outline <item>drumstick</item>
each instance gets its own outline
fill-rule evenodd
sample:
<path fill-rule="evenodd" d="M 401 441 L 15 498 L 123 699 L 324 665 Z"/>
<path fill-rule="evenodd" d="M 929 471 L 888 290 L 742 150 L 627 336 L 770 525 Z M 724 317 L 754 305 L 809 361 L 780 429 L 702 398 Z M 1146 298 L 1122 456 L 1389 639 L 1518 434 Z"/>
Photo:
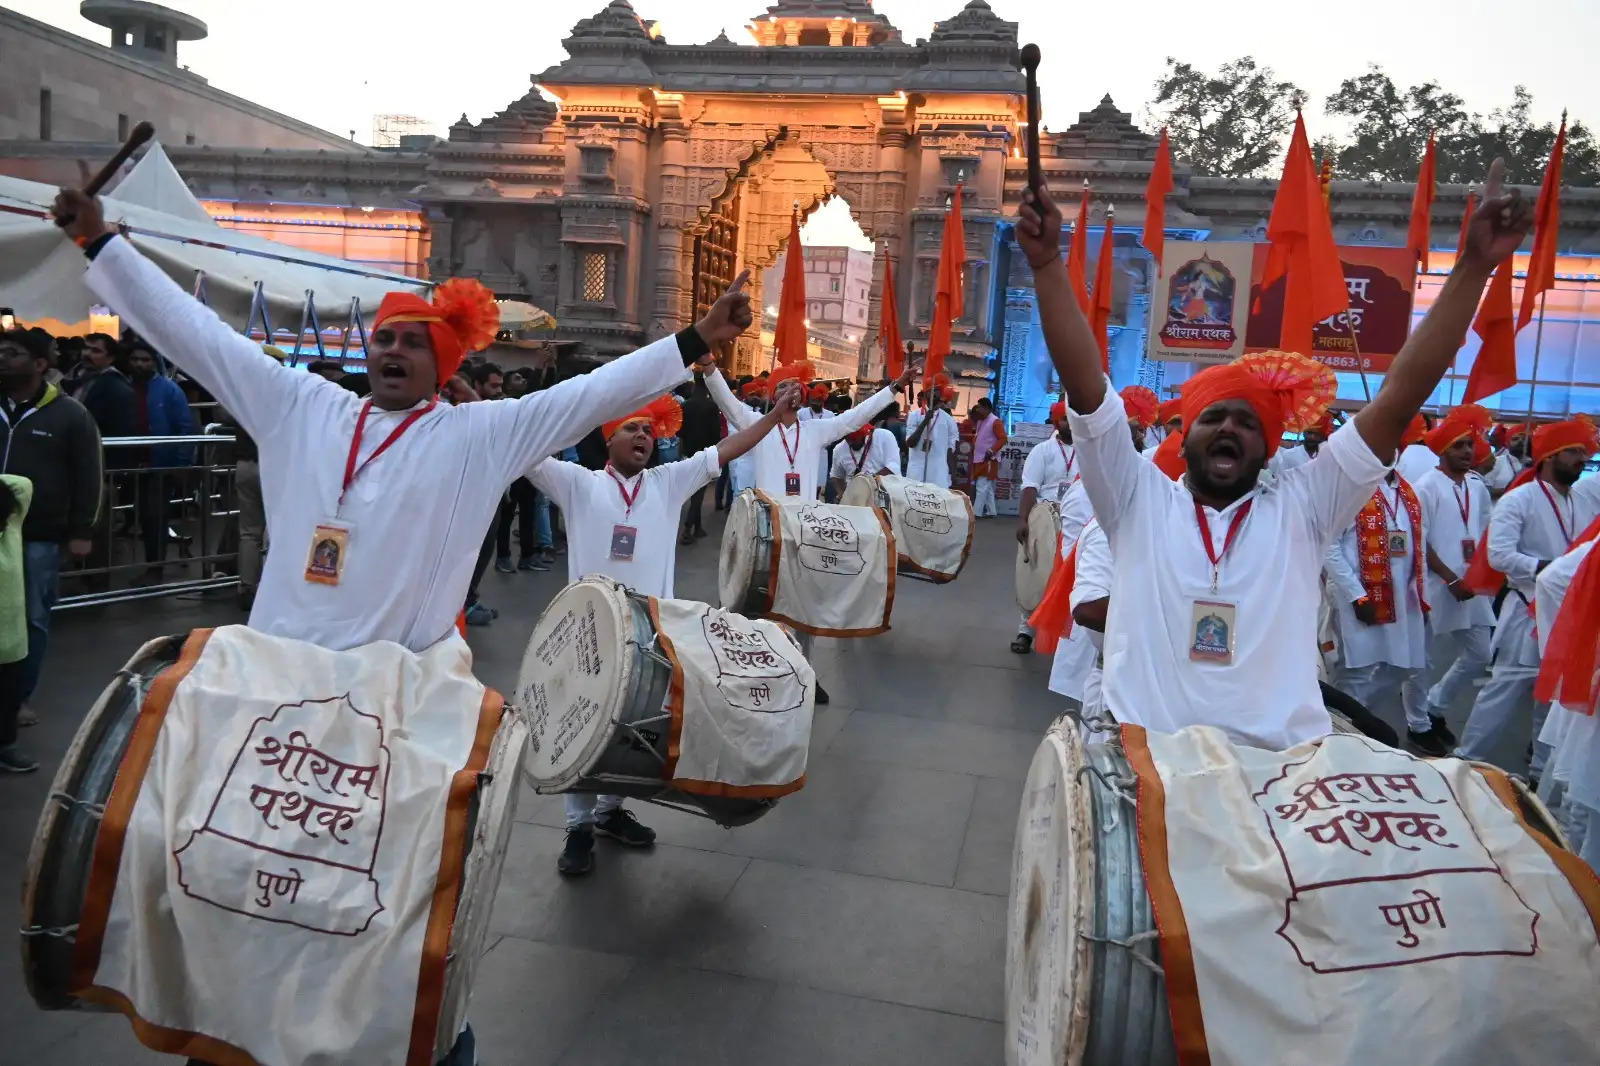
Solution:
<path fill-rule="evenodd" d="M 154 126 L 149 121 L 141 121 L 134 128 L 125 142 L 116 153 L 83 187 L 82 192 L 89 197 L 95 197 L 137 149 L 154 136 Z M 72 222 L 75 216 L 56 217 L 55 221 L 58 226 L 64 227 Z"/>
<path fill-rule="evenodd" d="M 1028 184 L 1037 196 L 1043 184 L 1039 134 L 1040 122 L 1040 101 L 1037 80 L 1037 70 L 1041 57 L 1040 49 L 1036 44 L 1030 43 L 1021 48 L 1020 61 L 1025 74 L 1026 90 L 1026 113 L 1028 125 L 1026 148 L 1028 167 Z"/>

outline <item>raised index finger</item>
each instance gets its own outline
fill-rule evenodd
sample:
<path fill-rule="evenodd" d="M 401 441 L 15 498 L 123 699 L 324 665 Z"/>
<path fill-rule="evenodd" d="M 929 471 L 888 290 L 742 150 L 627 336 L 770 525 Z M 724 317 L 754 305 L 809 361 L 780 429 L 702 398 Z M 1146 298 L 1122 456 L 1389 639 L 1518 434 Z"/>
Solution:
<path fill-rule="evenodd" d="M 749 279 L 749 270 L 745 269 L 739 273 L 727 290 L 727 295 L 739 294 Z"/>
<path fill-rule="evenodd" d="M 1485 202 L 1492 201 L 1500 197 L 1506 169 L 1504 158 L 1498 156 L 1491 162 L 1485 184 L 1484 195 Z"/>

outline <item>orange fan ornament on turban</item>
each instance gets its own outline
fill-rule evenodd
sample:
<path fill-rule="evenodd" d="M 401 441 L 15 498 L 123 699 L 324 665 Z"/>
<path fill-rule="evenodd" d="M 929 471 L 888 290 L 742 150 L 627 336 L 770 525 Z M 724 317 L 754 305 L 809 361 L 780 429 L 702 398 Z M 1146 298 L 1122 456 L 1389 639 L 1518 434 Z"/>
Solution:
<path fill-rule="evenodd" d="M 1336 397 L 1337 380 L 1332 370 L 1315 360 L 1293 352 L 1269 351 L 1247 355 L 1232 363 L 1206 369 L 1185 383 L 1181 390 L 1183 433 L 1187 433 L 1202 412 L 1217 403 L 1240 398 L 1251 406 L 1261 423 L 1267 458 L 1276 453 L 1284 431 L 1302 432 L 1307 426 L 1316 426 Z"/>
<path fill-rule="evenodd" d="M 1159 398 L 1154 391 L 1144 386 L 1131 385 L 1122 389 L 1119 393 L 1129 420 L 1147 428 L 1156 423 L 1160 406 Z"/>
<path fill-rule="evenodd" d="M 1181 397 L 1175 396 L 1159 404 L 1157 416 L 1158 424 L 1165 425 L 1172 421 L 1181 419 L 1181 408 L 1182 402 Z"/>
<path fill-rule="evenodd" d="M 784 381 L 795 380 L 803 386 L 811 383 L 815 376 L 816 370 L 814 364 L 809 361 L 801 361 L 778 366 L 772 371 L 767 380 L 769 386 L 775 394 L 779 384 Z"/>
<path fill-rule="evenodd" d="M 825 384 L 821 383 L 817 383 L 810 386 L 807 395 L 808 402 L 817 403 L 825 402 L 828 398 L 830 394 L 830 388 Z"/>
<path fill-rule="evenodd" d="M 624 424 L 646 418 L 650 423 L 654 437 L 660 439 L 675 436 L 681 429 L 683 422 L 682 405 L 671 395 L 663 395 L 645 406 L 621 418 L 604 423 L 602 429 L 605 438 L 608 442 Z"/>
<path fill-rule="evenodd" d="M 492 292 L 474 279 L 448 279 L 435 287 L 431 302 L 412 292 L 389 292 L 381 301 L 375 317 L 374 330 L 391 323 L 415 322 L 427 324 L 436 364 L 437 381 L 441 385 L 456 373 L 468 353 L 486 348 L 494 341 L 499 325 L 500 311 Z"/>
<path fill-rule="evenodd" d="M 1455 408 L 1447 415 L 1438 421 L 1434 429 L 1426 434 L 1423 441 L 1435 454 L 1441 455 L 1463 437 L 1471 436 L 1487 445 L 1485 435 L 1493 425 L 1493 418 L 1488 410 L 1477 404 L 1465 404 Z"/>

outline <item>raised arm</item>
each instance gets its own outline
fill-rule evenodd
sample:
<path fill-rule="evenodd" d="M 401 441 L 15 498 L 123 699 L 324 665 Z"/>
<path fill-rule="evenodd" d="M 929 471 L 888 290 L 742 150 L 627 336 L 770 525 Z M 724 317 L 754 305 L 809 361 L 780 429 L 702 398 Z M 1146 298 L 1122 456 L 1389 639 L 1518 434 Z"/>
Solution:
<path fill-rule="evenodd" d="M 825 446 L 831 444 L 868 424 L 894 401 L 898 392 L 903 390 L 915 377 L 915 367 L 908 365 L 897 380 L 881 389 L 864 402 L 833 418 L 819 420 L 818 440 Z"/>
<path fill-rule="evenodd" d="M 704 371 L 703 377 L 709 393 L 730 426 L 741 429 L 754 425 L 760 420 L 761 416 L 746 404 L 741 402 L 735 397 L 719 369 L 714 366 Z"/>
<path fill-rule="evenodd" d="M 1356 414 L 1354 422 L 1367 446 L 1385 463 L 1393 462 L 1404 430 L 1435 389 L 1460 348 L 1492 271 L 1518 248 L 1533 222 L 1533 205 L 1523 199 L 1517 189 L 1501 194 L 1505 163 L 1497 157 L 1491 165 L 1482 202 L 1469 223 L 1463 252 L 1423 321 L 1410 334 L 1393 363 L 1377 396 Z"/>
<path fill-rule="evenodd" d="M 1040 324 L 1049 354 L 1065 391 L 1068 407 L 1082 415 L 1100 409 L 1108 385 L 1102 372 L 1099 346 L 1073 292 L 1060 252 L 1062 217 L 1042 181 L 1037 190 L 1024 189 L 1015 234 L 1033 272 Z"/>
<path fill-rule="evenodd" d="M 780 385 L 777 397 L 770 411 L 756 418 L 717 444 L 718 461 L 724 466 L 743 455 L 758 444 L 777 424 L 784 411 L 797 411 L 800 405 L 800 388 L 796 382 L 786 381 Z M 749 408 L 745 408 L 746 414 L 755 415 Z"/>

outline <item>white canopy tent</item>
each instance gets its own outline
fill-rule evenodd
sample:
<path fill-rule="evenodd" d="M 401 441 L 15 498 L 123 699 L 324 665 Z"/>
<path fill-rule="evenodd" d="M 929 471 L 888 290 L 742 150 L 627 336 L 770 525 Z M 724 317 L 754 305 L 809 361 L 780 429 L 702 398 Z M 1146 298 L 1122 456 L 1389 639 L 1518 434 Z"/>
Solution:
<path fill-rule="evenodd" d="M 427 283 L 224 228 L 210 218 L 186 186 L 159 145 L 153 142 L 146 154 L 103 203 L 107 222 L 121 226 L 133 244 L 187 290 L 198 291 L 222 318 L 239 329 L 260 328 L 264 310 L 275 332 L 300 328 L 312 306 L 321 325 L 340 328 L 350 323 L 354 306 L 368 325 L 384 293 L 399 289 L 425 291 Z M 18 319 L 60 335 L 88 333 L 90 308 L 97 302 L 83 283 L 84 257 L 47 215 L 57 190 L 42 184 L 0 175 L 0 305 L 12 307 Z"/>

